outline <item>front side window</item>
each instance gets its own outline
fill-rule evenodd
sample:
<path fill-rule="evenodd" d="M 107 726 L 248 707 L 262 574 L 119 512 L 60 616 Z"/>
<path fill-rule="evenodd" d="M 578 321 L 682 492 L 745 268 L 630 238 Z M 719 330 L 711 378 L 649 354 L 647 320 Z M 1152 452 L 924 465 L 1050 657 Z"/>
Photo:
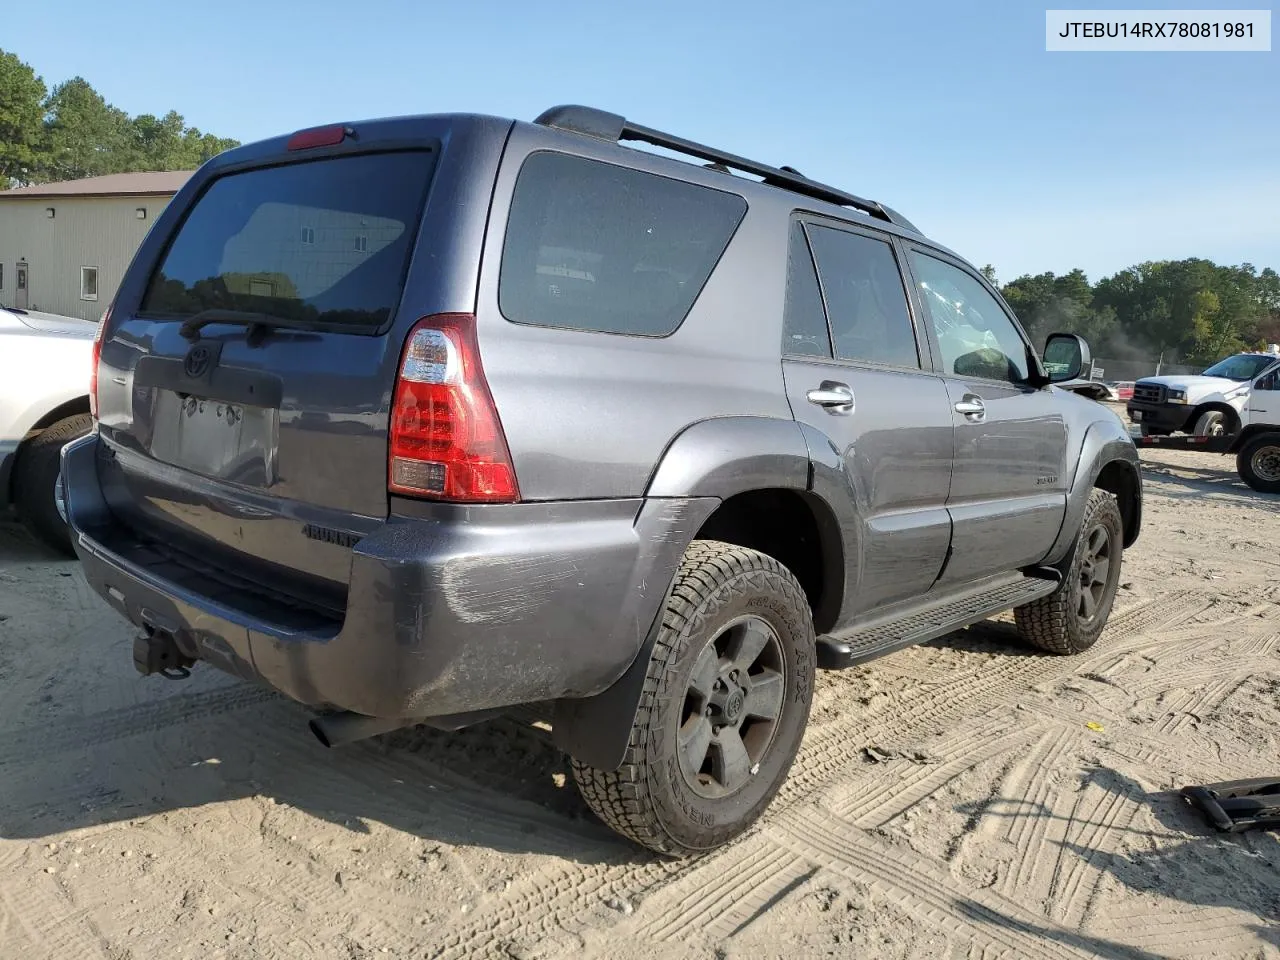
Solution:
<path fill-rule="evenodd" d="M 921 299 L 929 315 L 939 346 L 945 374 L 1023 384 L 1029 379 L 1027 346 L 1013 323 L 994 297 L 969 273 L 945 261 L 913 250 L 911 260 Z"/>
<path fill-rule="evenodd" d="M 1270 370 L 1267 374 L 1256 381 L 1254 388 L 1258 390 L 1273 391 L 1280 390 L 1280 368 Z"/>
<path fill-rule="evenodd" d="M 905 290 L 892 247 L 888 242 L 856 233 L 811 224 L 807 229 L 816 261 L 830 325 L 835 354 L 837 358 L 912 368 L 921 366 Z"/>
<path fill-rule="evenodd" d="M 515 185 L 501 261 L 498 293 L 500 310 L 509 321 L 521 324 L 608 333 L 661 337 L 674 333 L 689 312 L 745 214 L 747 205 L 741 196 L 621 166 L 553 152 L 533 153 L 524 163 Z"/>
<path fill-rule="evenodd" d="M 98 267 L 82 266 L 81 270 L 80 299 L 88 301 L 94 301 L 98 299 Z"/>
<path fill-rule="evenodd" d="M 193 205 L 170 245 L 142 300 L 141 313 L 169 317 L 186 317 L 207 309 L 249 311 L 307 324 L 376 328 L 386 321 L 398 304 L 433 162 L 429 152 L 407 151 L 323 159 L 227 174 L 215 180 Z"/>

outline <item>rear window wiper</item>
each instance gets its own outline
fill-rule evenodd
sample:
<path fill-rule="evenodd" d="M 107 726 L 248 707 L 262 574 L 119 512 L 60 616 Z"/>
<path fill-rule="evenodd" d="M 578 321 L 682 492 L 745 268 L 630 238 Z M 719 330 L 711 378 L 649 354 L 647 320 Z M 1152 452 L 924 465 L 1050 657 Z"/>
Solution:
<path fill-rule="evenodd" d="M 180 335 L 189 340 L 197 340 L 200 330 L 205 326 L 216 323 L 235 324 L 249 326 L 249 336 L 260 335 L 274 328 L 290 328 L 309 327 L 310 325 L 262 313 L 221 308 L 211 308 L 199 312 L 185 319 L 179 330 Z"/>

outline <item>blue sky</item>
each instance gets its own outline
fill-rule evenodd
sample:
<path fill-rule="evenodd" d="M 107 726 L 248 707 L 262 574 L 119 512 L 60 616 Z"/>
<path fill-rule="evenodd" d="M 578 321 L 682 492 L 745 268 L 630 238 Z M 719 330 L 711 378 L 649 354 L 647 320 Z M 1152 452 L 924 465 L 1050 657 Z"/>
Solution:
<path fill-rule="evenodd" d="M 529 119 L 551 104 L 580 101 L 775 164 L 791 164 L 810 176 L 886 202 L 977 264 L 993 263 L 1001 277 L 1081 266 L 1095 279 L 1141 260 L 1203 256 L 1222 262 L 1280 266 L 1280 53 L 1045 53 L 1045 5 L 1029 3 L 777 2 L 615 4 L 564 0 L 554 3 L 475 0 L 466 3 L 312 0 L 231 0 L 189 5 L 157 0 L 45 0 L 23 17 L 7 17 L 0 44 L 30 62 L 49 84 L 79 74 L 129 113 L 177 111 L 201 129 L 247 141 L 317 123 L 419 112 L 471 110 Z"/>

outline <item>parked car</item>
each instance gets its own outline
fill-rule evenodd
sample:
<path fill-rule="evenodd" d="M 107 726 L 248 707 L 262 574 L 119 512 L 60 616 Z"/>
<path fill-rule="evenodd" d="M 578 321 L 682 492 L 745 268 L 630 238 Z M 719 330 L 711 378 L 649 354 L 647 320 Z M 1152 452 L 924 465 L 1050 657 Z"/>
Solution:
<path fill-rule="evenodd" d="M 1248 405 L 1255 384 L 1280 366 L 1280 352 L 1245 352 L 1228 357 L 1211 366 L 1200 375 L 1172 375 L 1144 378 L 1136 381 L 1127 408 L 1130 419 L 1141 426 L 1143 434 L 1161 436 L 1182 432 L 1199 436 L 1234 435 L 1241 431 L 1242 413 Z"/>
<path fill-rule="evenodd" d="M 635 841 L 671 855 L 704 852 L 739 835 L 764 811 L 787 775 L 807 724 L 816 668 L 848 667 L 1012 609 L 1027 641 L 1058 655 L 1089 649 L 1108 620 L 1125 550 L 1139 535 L 1143 497 L 1136 450 L 1121 419 L 1102 406 L 1058 389 L 1009 309 L 980 273 L 887 207 L 803 177 L 585 107 L 556 107 L 531 123 L 465 114 L 348 123 L 241 146 L 205 164 L 164 209 L 127 271 L 96 347 L 98 430 L 63 451 L 68 512 L 89 584 L 141 630 L 132 655 L 140 672 L 180 676 L 198 661 L 266 684 L 320 711 L 311 728 L 330 746 L 419 722 L 456 729 L 522 703 L 551 705 L 554 734 L 588 803 L 605 822 Z M 1088 345 L 1073 335 L 1054 335 L 1044 350 L 1065 381 L 1089 367 Z M 641 140 L 710 166 L 625 146 Z"/>
<path fill-rule="evenodd" d="M 67 555 L 74 556 L 69 531 L 60 512 L 57 494 L 61 446 L 91 431 L 90 402 L 91 352 L 97 325 L 83 320 L 44 313 L 0 308 L 0 510 L 16 511 L 20 519 L 46 544 Z"/>

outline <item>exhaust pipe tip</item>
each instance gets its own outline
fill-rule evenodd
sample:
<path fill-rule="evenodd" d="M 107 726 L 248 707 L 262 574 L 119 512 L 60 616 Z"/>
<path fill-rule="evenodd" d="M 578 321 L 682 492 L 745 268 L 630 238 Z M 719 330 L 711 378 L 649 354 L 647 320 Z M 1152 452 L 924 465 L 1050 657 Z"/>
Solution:
<path fill-rule="evenodd" d="M 308 726 L 311 731 L 323 746 L 329 748 L 333 746 L 326 734 L 324 724 L 320 722 L 320 718 L 314 718 L 309 721 Z"/>
<path fill-rule="evenodd" d="M 310 730 L 325 748 L 332 748 L 417 724 L 419 720 L 412 718 L 377 718 L 346 711 L 314 716 L 308 724 Z"/>

